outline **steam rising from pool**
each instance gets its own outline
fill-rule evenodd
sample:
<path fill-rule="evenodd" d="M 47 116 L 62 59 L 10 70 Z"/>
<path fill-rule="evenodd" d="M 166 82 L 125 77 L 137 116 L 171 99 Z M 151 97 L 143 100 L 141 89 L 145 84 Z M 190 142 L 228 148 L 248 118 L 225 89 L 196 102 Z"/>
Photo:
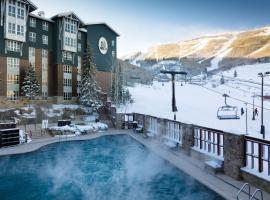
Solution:
<path fill-rule="evenodd" d="M 95 140 L 84 142 L 61 143 L 47 146 L 36 152 L 19 156 L 7 157 L 0 159 L 0 166 L 4 167 L 0 174 L 1 181 L 0 185 L 0 193 L 4 198 L 0 199 L 36 199 L 93 199 L 104 200 L 102 199 L 119 200 L 182 199 L 223 199 L 191 178 L 176 169 L 168 163 L 151 152 L 128 136 L 107 136 Z M 15 192 L 11 184 L 17 184 Z"/>

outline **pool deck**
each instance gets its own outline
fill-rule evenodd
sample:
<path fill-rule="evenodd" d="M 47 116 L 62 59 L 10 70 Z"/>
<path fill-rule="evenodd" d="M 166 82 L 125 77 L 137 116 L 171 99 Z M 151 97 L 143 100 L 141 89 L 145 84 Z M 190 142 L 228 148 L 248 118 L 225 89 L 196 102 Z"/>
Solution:
<path fill-rule="evenodd" d="M 73 137 L 49 137 L 45 138 L 35 139 L 30 143 L 12 147 L 0 149 L 0 156 L 12 155 L 19 154 L 28 153 L 37 150 L 46 145 L 59 142 L 69 141 L 73 141 L 88 140 L 97 138 L 102 136 L 111 135 L 128 134 L 136 140 L 144 145 L 152 151 L 175 166 L 179 169 L 183 171 L 211 189 L 226 199 L 235 200 L 238 191 L 244 183 L 230 178 L 222 174 L 218 175 L 215 175 L 206 171 L 204 168 L 204 162 L 187 155 L 180 150 L 171 150 L 155 140 L 147 139 L 141 135 L 135 134 L 128 130 L 117 130 L 111 129 L 104 132 L 100 132 L 86 135 Z M 270 194 L 264 192 L 264 199 L 270 199 Z M 247 195 L 244 194 L 241 197 L 248 200 Z M 254 188 L 251 189 L 254 191 Z"/>

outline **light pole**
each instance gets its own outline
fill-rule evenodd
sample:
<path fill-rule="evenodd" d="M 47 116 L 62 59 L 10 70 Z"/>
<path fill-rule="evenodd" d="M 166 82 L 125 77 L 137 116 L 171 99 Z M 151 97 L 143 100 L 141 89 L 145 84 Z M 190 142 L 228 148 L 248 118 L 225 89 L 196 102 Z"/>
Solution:
<path fill-rule="evenodd" d="M 263 114 L 264 98 L 264 93 L 263 89 L 264 85 L 264 77 L 268 76 L 269 74 L 270 76 L 270 72 L 266 72 L 264 73 L 259 73 L 258 76 L 261 77 L 262 81 L 261 84 L 262 82 L 261 91 L 261 128 L 260 132 L 263 136 L 263 139 L 265 139 L 265 127 L 263 121 Z"/>
<path fill-rule="evenodd" d="M 174 112 L 174 119 L 176 122 L 176 115 L 177 109 L 175 95 L 175 75 L 179 74 L 184 75 L 186 76 L 187 74 L 187 72 L 179 71 L 171 71 L 161 70 L 160 72 L 164 74 L 170 74 L 172 77 L 172 112 Z"/>
<path fill-rule="evenodd" d="M 245 103 L 246 107 L 246 135 L 248 135 L 248 116 L 247 111 L 248 111 L 247 107 L 248 103 Z"/>

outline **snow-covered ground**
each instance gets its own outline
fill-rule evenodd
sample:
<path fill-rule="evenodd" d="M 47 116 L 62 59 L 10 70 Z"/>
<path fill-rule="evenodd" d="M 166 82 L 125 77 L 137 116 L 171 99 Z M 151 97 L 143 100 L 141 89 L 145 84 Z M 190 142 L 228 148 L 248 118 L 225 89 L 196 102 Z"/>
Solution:
<path fill-rule="evenodd" d="M 89 123 L 86 125 L 69 125 L 61 127 L 57 126 L 50 127 L 49 130 L 59 131 L 64 132 L 70 132 L 74 134 L 74 135 L 78 135 L 85 134 L 89 132 L 103 131 L 108 129 L 108 126 L 106 124 L 98 122 L 99 123 Z"/>
<path fill-rule="evenodd" d="M 181 87 L 181 83 L 176 82 L 176 99 L 178 111 L 177 114 L 177 121 L 204 126 L 238 134 L 246 134 L 246 118 L 244 114 L 239 120 L 220 120 L 216 118 L 218 108 L 224 105 L 224 99 L 221 94 L 226 93 L 232 97 L 228 99 L 228 105 L 238 106 L 238 113 L 240 116 L 240 108 L 246 106 L 244 102 L 248 102 L 248 135 L 255 136 L 261 138 L 260 129 L 260 114 L 261 97 L 255 97 L 255 107 L 257 107 L 259 111 L 259 116 L 257 116 L 255 121 L 252 120 L 252 103 L 254 94 L 260 95 L 260 78 L 258 77 L 258 73 L 268 71 L 270 70 L 269 64 L 259 64 L 255 65 L 245 66 L 236 68 L 238 75 L 236 79 L 225 78 L 225 85 L 220 85 L 220 74 L 210 78 L 203 86 L 188 83 Z M 134 112 L 151 115 L 164 118 L 173 119 L 173 114 L 171 111 L 171 102 L 172 94 L 171 83 L 164 83 L 154 82 L 153 86 L 138 85 L 129 89 L 134 100 L 134 103 L 120 109 L 119 112 Z M 266 130 L 266 138 L 270 140 L 270 101 L 264 101 L 264 122 Z M 233 77 L 234 69 L 233 69 L 222 74 L 226 77 Z M 265 87 L 265 94 L 270 94 L 270 87 Z M 264 79 L 266 84 L 270 84 L 270 77 Z M 254 81 L 258 83 L 258 84 L 250 83 Z M 247 83 L 245 80 L 251 81 Z"/>

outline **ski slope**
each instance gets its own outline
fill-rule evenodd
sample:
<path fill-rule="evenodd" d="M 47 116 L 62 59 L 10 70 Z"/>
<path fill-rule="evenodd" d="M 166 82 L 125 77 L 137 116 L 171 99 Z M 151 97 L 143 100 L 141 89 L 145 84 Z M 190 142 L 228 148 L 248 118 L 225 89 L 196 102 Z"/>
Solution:
<path fill-rule="evenodd" d="M 259 111 L 259 115 L 254 122 L 252 119 L 252 108 L 253 94 L 260 94 L 260 78 L 257 77 L 258 72 L 270 70 L 269 64 L 260 64 L 240 67 L 236 68 L 238 76 L 235 80 L 225 78 L 225 85 L 219 85 L 220 81 L 220 75 L 214 76 L 207 80 L 206 79 L 206 84 L 198 85 L 192 84 L 192 82 L 182 85 L 178 81 L 176 84 L 176 99 L 178 111 L 177 114 L 177 121 L 204 126 L 238 134 L 246 134 L 246 116 L 244 115 L 238 120 L 217 120 L 217 109 L 224 105 L 224 99 L 221 94 L 226 93 L 232 97 L 227 100 L 229 105 L 237 106 L 239 115 L 240 115 L 240 107 L 246 108 L 245 102 L 249 103 L 247 107 L 248 111 L 248 135 L 262 138 L 260 131 L 260 127 L 261 123 L 260 118 L 261 110 L 259 106 L 261 105 L 261 97 L 254 97 L 255 104 Z M 172 94 L 171 83 L 163 83 L 156 82 L 151 86 L 139 85 L 129 88 L 130 91 L 134 100 L 134 103 L 121 108 L 120 112 L 134 112 L 151 115 L 164 118 L 173 119 L 173 114 L 171 111 L 171 102 Z M 266 138 L 270 140 L 270 101 L 264 101 L 264 120 L 266 131 Z M 233 77 L 234 69 L 224 73 L 224 76 Z M 241 81 L 237 81 L 237 79 L 242 80 L 242 79 L 257 82 L 258 84 L 249 83 Z M 270 94 L 270 87 L 265 87 L 265 94 Z M 264 79 L 266 84 L 270 84 L 270 77 Z"/>

